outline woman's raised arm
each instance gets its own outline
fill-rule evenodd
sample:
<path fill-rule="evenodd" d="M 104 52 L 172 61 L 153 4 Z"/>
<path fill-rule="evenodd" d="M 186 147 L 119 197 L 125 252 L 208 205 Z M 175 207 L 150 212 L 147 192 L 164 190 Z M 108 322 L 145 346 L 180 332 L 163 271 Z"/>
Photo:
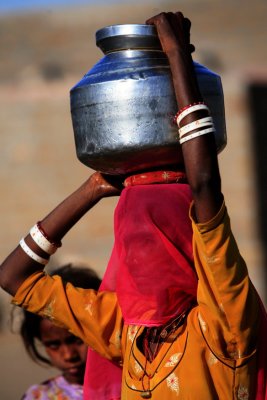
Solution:
<path fill-rule="evenodd" d="M 155 24 L 162 47 L 168 58 L 170 65 L 176 98 L 179 110 L 189 109 L 189 105 L 197 105 L 203 100 L 198 88 L 191 54 L 193 47 L 190 43 L 190 32 L 191 22 L 180 12 L 175 13 L 162 13 L 148 20 L 146 24 Z M 214 134 L 212 132 L 197 136 L 191 140 L 186 140 L 181 144 L 187 178 L 191 188 L 194 200 L 196 217 L 198 222 L 206 222 L 216 215 L 222 203 L 223 197 L 221 193 L 221 185 Z M 193 122 L 205 118 L 209 118 L 208 109 L 197 107 L 197 110 L 186 115 L 181 119 L 180 128 Z M 192 129 L 192 125 L 190 129 L 190 134 L 194 133 L 199 129 Z M 188 135 L 184 134 L 184 138 Z"/>
<path fill-rule="evenodd" d="M 14 250 L 4 261 L 0 267 L 0 286 L 11 295 L 14 295 L 19 287 L 28 276 L 37 271 L 41 271 L 49 260 L 49 256 L 61 245 L 61 240 L 65 235 L 101 198 L 110 196 L 119 195 L 121 190 L 121 184 L 116 177 L 105 177 L 101 174 L 97 172 L 90 176 L 88 180 L 62 202 L 37 225 L 20 243 Z"/>

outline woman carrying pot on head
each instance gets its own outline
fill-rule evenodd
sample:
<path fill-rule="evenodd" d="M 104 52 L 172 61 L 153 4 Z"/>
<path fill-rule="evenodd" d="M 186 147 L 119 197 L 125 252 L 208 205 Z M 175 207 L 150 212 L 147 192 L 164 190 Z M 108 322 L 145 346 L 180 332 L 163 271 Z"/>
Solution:
<path fill-rule="evenodd" d="M 50 318 L 79 337 L 103 357 L 122 367 L 121 399 L 159 398 L 176 399 L 264 399 L 266 392 L 264 369 L 266 356 L 262 340 L 266 332 L 266 315 L 258 295 L 248 276 L 247 267 L 239 252 L 231 231 L 230 223 L 222 193 L 212 119 L 208 107 L 203 103 L 196 81 L 192 62 L 190 40 L 190 21 L 179 13 L 161 13 L 146 22 L 156 26 L 162 47 L 169 60 L 179 112 L 177 118 L 179 137 L 183 155 L 185 172 L 179 170 L 180 183 L 161 183 L 160 174 L 155 173 L 147 175 L 149 184 L 133 185 L 138 179 L 126 179 L 124 189 L 115 181 L 95 172 L 83 185 L 33 228 L 37 238 L 29 234 L 2 264 L 0 278 L 1 286 L 14 297 L 13 302 L 31 311 Z M 70 285 L 66 289 L 61 282 L 43 274 L 42 266 L 61 244 L 61 240 L 73 225 L 102 198 L 121 194 L 115 213 L 115 245 L 107 268 L 101 292 L 76 288 Z M 114 393 L 106 389 L 105 371 L 100 371 L 98 377 L 99 387 L 95 381 L 90 386 L 103 388 L 97 399 L 119 398 L 118 386 L 114 379 Z"/>

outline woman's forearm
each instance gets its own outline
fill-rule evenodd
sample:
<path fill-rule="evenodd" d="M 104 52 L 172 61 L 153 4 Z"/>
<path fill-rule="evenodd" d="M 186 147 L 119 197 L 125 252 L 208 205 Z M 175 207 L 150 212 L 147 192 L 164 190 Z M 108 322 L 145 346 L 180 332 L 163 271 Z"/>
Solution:
<path fill-rule="evenodd" d="M 192 190 L 195 206 L 196 215 L 199 222 L 204 222 L 209 220 L 219 211 L 222 201 L 221 184 L 215 139 L 214 135 L 203 135 L 182 144 L 183 157 L 188 181 Z M 169 57 L 177 103 L 180 109 L 194 103 L 201 102 L 202 98 L 195 79 L 190 71 L 190 67 L 187 62 L 183 62 L 181 54 L 178 52 Z M 199 110 L 185 117 L 182 121 L 181 126 L 188 124 L 198 119 L 204 118 L 208 116 L 207 112 Z"/>
<path fill-rule="evenodd" d="M 100 188 L 96 186 L 91 177 L 87 181 L 73 193 L 68 197 L 61 203 L 50 213 L 41 221 L 42 226 L 45 232 L 49 233 L 49 237 L 56 242 L 60 241 L 65 235 L 84 215 L 88 211 L 99 201 L 101 197 L 100 192 Z"/>
<path fill-rule="evenodd" d="M 119 194 L 119 191 L 105 180 L 101 174 L 95 173 L 80 187 L 60 204 L 41 221 L 41 226 L 51 242 L 59 243 L 65 235 L 102 197 L 106 197 L 112 195 Z M 32 259 L 19 245 L 4 261 L 0 267 L 0 286 L 11 295 L 15 294 L 18 288 L 28 276 L 37 271 L 43 270 L 44 265 Z M 27 246 L 38 256 L 47 260 L 50 256 L 37 245 L 29 233 L 24 239 Z"/>

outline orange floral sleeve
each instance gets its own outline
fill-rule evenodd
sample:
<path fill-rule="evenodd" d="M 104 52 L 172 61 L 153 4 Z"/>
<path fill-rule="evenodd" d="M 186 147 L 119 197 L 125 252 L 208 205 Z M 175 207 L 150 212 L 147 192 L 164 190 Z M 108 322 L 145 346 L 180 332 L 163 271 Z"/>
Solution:
<path fill-rule="evenodd" d="M 15 304 L 21 306 L 27 310 L 38 314 L 51 320 L 56 324 L 67 329 L 80 338 L 96 351 L 106 358 L 116 361 L 120 361 L 121 357 L 121 344 L 122 318 L 119 306 L 118 308 L 116 293 L 110 292 L 97 292 L 91 289 L 83 289 L 75 287 L 69 283 L 64 283 L 59 276 L 49 276 L 42 272 L 39 272 L 32 275 L 21 285 L 12 301 Z"/>
<path fill-rule="evenodd" d="M 195 265 L 199 280 L 198 289 L 199 321 L 204 337 L 209 339 L 209 343 L 218 356 L 224 357 L 240 361 L 253 352 L 255 348 L 257 329 L 259 324 L 258 317 L 259 303 L 257 293 L 249 278 L 247 267 L 239 251 L 231 230 L 230 220 L 224 203 L 219 212 L 212 220 L 207 223 L 198 224 L 193 222 L 193 246 Z M 193 213 L 191 208 L 191 219 Z"/>

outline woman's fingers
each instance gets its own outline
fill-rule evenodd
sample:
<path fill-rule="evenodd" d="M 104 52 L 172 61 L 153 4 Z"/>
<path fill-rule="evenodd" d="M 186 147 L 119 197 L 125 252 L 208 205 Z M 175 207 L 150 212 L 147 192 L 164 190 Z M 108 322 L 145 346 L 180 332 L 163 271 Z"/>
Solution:
<path fill-rule="evenodd" d="M 167 53 L 171 51 L 175 48 L 181 48 L 190 52 L 191 53 L 195 50 L 194 46 L 190 44 L 190 34 L 191 22 L 188 18 L 184 17 L 182 12 L 171 13 L 173 12 L 164 12 L 157 15 L 148 19 L 146 23 L 150 25 L 155 25 L 163 50 Z"/>
<path fill-rule="evenodd" d="M 167 53 L 171 51 L 176 48 L 177 48 L 177 38 L 171 22 L 171 17 L 174 13 L 161 13 L 147 20 L 147 23 L 155 25 L 161 44 L 162 48 L 165 53 Z"/>
<path fill-rule="evenodd" d="M 175 48 L 179 47 L 192 53 L 195 51 L 195 47 L 190 43 L 190 35 L 191 23 L 190 19 L 184 17 L 182 12 L 179 11 L 175 13 L 171 12 L 163 12 L 154 16 L 150 18 L 145 22 L 149 25 L 154 25 L 157 29 L 158 34 L 161 44 L 162 48 L 165 53 L 171 52 Z"/>
<path fill-rule="evenodd" d="M 156 25 L 161 18 L 162 18 L 165 13 L 160 13 L 152 17 L 147 20 L 146 19 L 146 24 L 151 25 Z"/>

